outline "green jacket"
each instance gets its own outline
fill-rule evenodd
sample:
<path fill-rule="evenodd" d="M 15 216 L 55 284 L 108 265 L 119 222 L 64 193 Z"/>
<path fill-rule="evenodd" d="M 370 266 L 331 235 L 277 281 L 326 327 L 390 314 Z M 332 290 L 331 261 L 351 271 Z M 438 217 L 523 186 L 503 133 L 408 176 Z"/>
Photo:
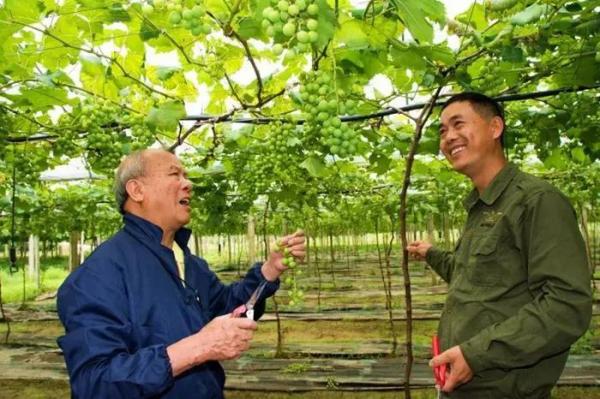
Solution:
<path fill-rule="evenodd" d="M 508 398 L 546 398 L 562 373 L 570 347 L 588 328 L 592 311 L 591 281 L 584 244 L 572 206 L 558 190 L 542 180 L 520 171 L 514 164 L 507 164 L 480 196 L 475 189 L 463 202 L 469 214 L 462 236 L 453 251 L 445 251 L 432 247 L 427 253 L 426 260 L 449 285 L 447 300 L 440 320 L 439 331 L 442 350 L 459 345 L 475 377 L 446 397 L 453 398 L 485 399 Z"/>

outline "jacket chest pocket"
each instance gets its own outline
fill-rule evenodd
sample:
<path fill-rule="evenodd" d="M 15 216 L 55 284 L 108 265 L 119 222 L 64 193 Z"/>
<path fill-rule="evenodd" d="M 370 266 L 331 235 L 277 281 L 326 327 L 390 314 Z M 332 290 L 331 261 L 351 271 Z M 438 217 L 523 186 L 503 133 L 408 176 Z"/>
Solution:
<path fill-rule="evenodd" d="M 491 287 L 496 286 L 503 281 L 503 271 L 499 259 L 498 249 L 500 240 L 500 236 L 496 234 L 483 234 L 475 237 L 472 246 L 472 255 L 469 261 L 469 280 L 475 285 L 486 287 Z"/>

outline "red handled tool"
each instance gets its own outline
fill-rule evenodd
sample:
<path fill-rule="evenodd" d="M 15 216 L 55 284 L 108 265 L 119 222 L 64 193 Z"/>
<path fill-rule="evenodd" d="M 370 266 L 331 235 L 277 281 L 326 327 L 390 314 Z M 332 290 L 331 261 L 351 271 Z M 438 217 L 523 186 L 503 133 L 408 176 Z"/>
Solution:
<path fill-rule="evenodd" d="M 268 281 L 264 280 L 259 285 L 255 291 L 252 294 L 250 298 L 246 303 L 239 306 L 232 312 L 233 317 L 240 317 L 244 315 L 249 319 L 254 320 L 254 307 L 256 303 L 260 298 L 263 291 L 266 286 L 267 282 Z"/>
<path fill-rule="evenodd" d="M 446 364 L 444 364 L 439 366 L 435 366 L 433 369 L 435 379 L 436 387 L 438 394 L 438 398 L 441 398 L 441 388 L 445 385 L 446 377 Z M 440 355 L 440 347 L 438 335 L 434 335 L 432 339 L 432 353 L 434 357 Z"/>

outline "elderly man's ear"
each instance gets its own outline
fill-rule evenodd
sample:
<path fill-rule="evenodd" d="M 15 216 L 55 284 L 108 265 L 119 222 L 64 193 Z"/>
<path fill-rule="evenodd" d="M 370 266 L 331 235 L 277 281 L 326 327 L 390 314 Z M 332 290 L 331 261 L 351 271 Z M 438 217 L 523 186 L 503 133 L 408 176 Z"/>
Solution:
<path fill-rule="evenodd" d="M 138 202 L 138 203 L 142 201 L 144 197 L 144 187 L 143 183 L 136 179 L 130 179 L 126 184 L 126 190 L 129 198 L 134 202 Z"/>

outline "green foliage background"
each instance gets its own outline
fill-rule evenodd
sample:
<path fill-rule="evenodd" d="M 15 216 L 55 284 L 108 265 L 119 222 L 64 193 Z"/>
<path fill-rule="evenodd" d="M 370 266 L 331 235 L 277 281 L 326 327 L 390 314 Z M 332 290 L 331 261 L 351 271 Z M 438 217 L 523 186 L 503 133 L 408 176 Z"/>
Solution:
<path fill-rule="evenodd" d="M 443 96 L 464 90 L 477 90 L 496 96 L 559 90 L 557 95 L 504 103 L 508 110 L 507 150 L 512 160 L 555 181 L 580 205 L 593 208 L 597 202 L 600 112 L 598 105 L 600 78 L 600 0 L 567 1 L 495 0 L 475 4 L 453 19 L 447 18 L 444 5 L 437 0 L 372 0 L 360 6 L 345 0 L 318 0 L 317 40 L 307 44 L 279 32 L 269 37 L 263 15 L 266 8 L 279 6 L 266 0 L 130 1 L 104 0 L 2 0 L 0 4 L 0 189 L 4 197 L 0 206 L 3 240 L 10 236 L 12 173 L 16 172 L 18 235 L 23 240 L 31 231 L 55 241 L 65 238 L 69 229 L 85 229 L 87 237 L 106 236 L 117 228 L 120 220 L 111 208 L 110 185 L 105 181 L 56 188 L 38 181 L 41 172 L 79 156 L 97 173 L 110 177 L 122 154 L 157 143 L 184 148 L 182 155 L 196 184 L 193 227 L 205 233 L 243 231 L 246 217 L 266 205 L 292 224 L 318 223 L 314 228 L 373 231 L 375 220 L 394 225 L 407 152 L 415 129 L 414 121 L 401 114 L 375 118 L 376 113 L 398 103 L 427 103 L 441 86 Z M 409 193 L 409 214 L 413 223 L 423 223 L 425 215 L 460 214 L 460 198 L 469 186 L 439 159 L 435 111 L 426 123 L 412 177 L 414 192 Z M 335 154 L 327 139 L 327 126 L 310 128 L 310 105 L 301 91 L 317 76 L 311 70 L 327 76 L 331 89 L 326 100 L 336 103 L 327 120 L 349 114 L 370 116 L 348 123 L 360 142 L 343 157 Z M 199 4 L 205 12 L 202 33 L 169 23 L 170 3 L 190 9 Z M 368 94 L 369 81 L 382 76 L 389 81 L 391 92 Z M 284 132 L 273 120 L 283 120 L 295 127 Z"/>

